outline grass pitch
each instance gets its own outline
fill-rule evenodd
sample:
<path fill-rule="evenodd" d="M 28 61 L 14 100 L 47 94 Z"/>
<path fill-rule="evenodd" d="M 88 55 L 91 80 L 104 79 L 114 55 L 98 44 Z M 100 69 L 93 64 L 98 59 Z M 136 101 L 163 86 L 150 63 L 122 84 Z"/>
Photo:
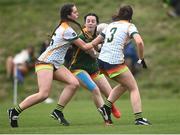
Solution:
<path fill-rule="evenodd" d="M 113 118 L 114 125 L 108 127 L 104 125 L 102 119 L 100 115 L 91 101 L 87 100 L 75 100 L 71 101 L 64 111 L 66 118 L 70 121 L 71 125 L 67 127 L 60 125 L 57 120 L 53 120 L 50 116 L 51 112 L 56 105 L 55 103 L 51 104 L 45 104 L 43 103 L 35 106 L 23 112 L 19 120 L 19 128 L 12 129 L 9 125 L 6 111 L 11 105 L 8 103 L 6 103 L 1 106 L 0 125 L 0 133 L 10 134 L 19 133 L 25 134 L 30 133 L 35 134 L 33 133 L 39 134 L 43 133 L 48 134 L 91 134 L 127 134 L 125 133 L 131 134 L 135 133 L 136 134 L 164 134 L 162 133 L 171 134 L 176 134 L 180 133 L 180 121 L 179 116 L 180 112 L 180 108 L 178 107 L 179 101 L 178 99 L 167 99 L 143 100 L 143 104 L 144 116 L 148 118 L 152 123 L 154 125 L 148 126 L 134 126 L 134 118 L 131 109 L 129 100 L 124 99 L 120 100 L 116 103 L 122 112 L 122 118 L 118 119 Z"/>

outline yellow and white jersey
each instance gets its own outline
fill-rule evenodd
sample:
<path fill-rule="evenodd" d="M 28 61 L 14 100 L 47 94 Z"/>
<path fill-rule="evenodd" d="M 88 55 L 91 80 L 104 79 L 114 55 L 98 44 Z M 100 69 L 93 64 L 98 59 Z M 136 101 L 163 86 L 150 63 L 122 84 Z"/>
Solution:
<path fill-rule="evenodd" d="M 126 21 L 116 21 L 118 22 L 113 22 L 108 25 L 102 32 L 101 35 L 105 38 L 104 41 L 99 57 L 99 59 L 110 64 L 120 64 L 124 63 L 124 55 L 123 53 L 124 45 L 132 38 L 133 34 L 138 33 L 138 31 L 135 25 Z"/>
<path fill-rule="evenodd" d="M 71 45 L 70 45 L 72 41 L 78 38 L 77 33 L 67 24 L 69 23 L 63 22 L 55 31 L 53 36 L 52 37 L 50 44 L 46 50 L 42 53 L 38 59 L 40 61 L 42 61 L 46 63 L 50 63 L 54 65 L 56 67 L 54 68 L 59 68 L 64 62 L 64 58 L 66 53 L 68 49 Z"/>

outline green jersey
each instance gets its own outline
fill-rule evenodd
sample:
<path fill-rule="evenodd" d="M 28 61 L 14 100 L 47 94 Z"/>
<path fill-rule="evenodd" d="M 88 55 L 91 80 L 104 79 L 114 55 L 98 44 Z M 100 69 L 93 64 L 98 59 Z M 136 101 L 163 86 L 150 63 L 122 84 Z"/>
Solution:
<path fill-rule="evenodd" d="M 97 60 L 97 59 L 92 57 L 84 51 L 79 48 L 75 46 L 74 47 L 75 52 L 74 54 L 73 61 L 72 61 L 70 70 L 72 70 L 81 69 L 86 71 L 90 74 L 97 73 L 95 72 L 99 71 Z M 92 35 L 87 32 L 86 29 L 83 29 L 86 36 L 85 36 L 82 34 L 79 35 L 79 39 L 80 37 L 83 41 L 87 42 L 91 42 L 94 39 Z"/>

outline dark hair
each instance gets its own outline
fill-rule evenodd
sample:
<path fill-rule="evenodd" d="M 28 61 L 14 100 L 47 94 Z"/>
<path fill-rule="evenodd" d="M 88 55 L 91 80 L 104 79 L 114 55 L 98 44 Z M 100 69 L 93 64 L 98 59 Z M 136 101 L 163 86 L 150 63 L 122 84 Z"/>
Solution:
<path fill-rule="evenodd" d="M 61 21 L 67 21 L 68 19 L 68 15 L 71 15 L 72 9 L 75 5 L 76 4 L 70 3 L 63 5 L 60 10 L 60 17 Z"/>
<path fill-rule="evenodd" d="M 65 4 L 61 7 L 60 12 L 60 18 L 61 20 L 58 26 L 57 25 L 53 32 L 51 36 L 52 37 L 58 27 L 64 22 L 65 22 L 69 21 L 74 23 L 79 27 L 83 34 L 84 34 L 84 33 L 80 24 L 74 20 L 73 20 L 69 18 L 68 19 L 68 15 L 71 15 L 72 11 L 72 8 L 76 5 L 72 3 L 68 3 L 66 4 Z"/>
<path fill-rule="evenodd" d="M 90 16 L 94 16 L 96 19 L 97 24 L 99 24 L 99 17 L 94 13 L 89 13 L 85 15 L 84 18 L 84 22 L 86 22 L 87 17 Z M 97 35 L 96 34 L 97 28 L 96 26 L 93 36 L 94 39 Z M 85 33 L 84 35 L 86 37 L 87 37 Z"/>
<path fill-rule="evenodd" d="M 121 7 L 119 10 L 118 14 L 113 16 L 112 19 L 113 21 L 124 20 L 128 20 L 128 21 L 132 20 L 133 10 L 131 6 L 130 5 L 126 5 L 126 6 Z"/>
<path fill-rule="evenodd" d="M 84 18 L 84 22 L 86 22 L 86 18 L 89 16 L 94 16 L 96 19 L 97 24 L 99 24 L 99 17 L 94 13 L 89 13 L 85 15 Z"/>
<path fill-rule="evenodd" d="M 75 23 L 80 29 L 83 33 L 84 33 L 80 24 L 74 20 L 73 20 L 69 18 L 68 19 L 68 15 L 71 15 L 72 11 L 72 8 L 76 5 L 72 3 L 68 3 L 66 4 L 65 4 L 61 7 L 60 12 L 60 17 L 61 21 L 59 25 L 61 25 L 62 21 L 63 22 L 69 21 Z"/>

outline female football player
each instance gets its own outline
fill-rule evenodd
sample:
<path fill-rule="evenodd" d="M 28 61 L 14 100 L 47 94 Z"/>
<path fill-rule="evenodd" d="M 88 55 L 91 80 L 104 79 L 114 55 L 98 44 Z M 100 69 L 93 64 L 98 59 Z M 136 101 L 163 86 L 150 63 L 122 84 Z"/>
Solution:
<path fill-rule="evenodd" d="M 103 74 L 100 74 L 99 67 L 98 69 L 97 56 L 95 56 L 99 53 L 94 50 L 86 51 L 86 52 L 75 46 L 74 47 L 74 56 L 71 64 L 70 69 L 76 76 L 81 84 L 83 86 L 89 90 L 91 92 L 92 92 L 93 99 L 95 103 L 97 108 L 99 108 L 102 106 L 103 102 L 103 100 L 99 91 L 100 90 L 107 98 L 112 89 L 110 85 L 107 80 Z M 85 34 L 81 33 L 79 36 L 83 41 L 88 42 L 92 41 L 97 35 L 96 29 L 99 22 L 99 20 L 98 16 L 94 13 L 88 13 L 88 14 L 84 16 L 84 18 L 85 28 L 83 29 L 84 33 Z M 112 111 L 113 115 L 117 118 L 119 118 L 121 114 L 119 110 L 113 104 L 112 107 Z"/>
<path fill-rule="evenodd" d="M 142 117 L 142 113 L 141 100 L 139 90 L 135 79 L 130 71 L 124 62 L 124 57 L 123 50 L 125 45 L 131 38 L 134 39 L 137 46 L 139 59 L 138 63 L 143 65 L 144 68 L 148 68 L 147 67 L 144 60 L 144 44 L 140 34 L 139 34 L 135 25 L 131 23 L 133 13 L 133 9 L 128 5 L 129 6 L 124 6 L 120 8 L 118 13 L 117 15 L 113 17 L 114 22 L 110 23 L 97 38 L 93 40 L 90 44 L 94 45 L 92 46 L 97 46 L 100 42 L 104 41 L 100 54 L 98 58 L 99 67 L 102 72 L 110 78 L 114 80 L 119 83 L 111 92 L 104 107 L 109 116 L 111 113 L 111 109 L 112 105 L 127 89 L 128 91 L 129 89 L 132 108 L 135 115 L 135 124 L 138 125 L 149 125 L 150 123 L 148 120 Z"/>
<path fill-rule="evenodd" d="M 60 22 L 53 33 L 51 41 L 49 47 L 41 54 L 36 63 L 35 68 L 37 74 L 37 78 L 39 90 L 38 92 L 32 95 L 31 95 L 24 100 L 17 106 L 8 110 L 8 113 L 10 121 L 10 125 L 13 127 L 18 127 L 18 117 L 21 112 L 30 107 L 45 100 L 49 96 L 53 79 L 57 80 L 58 81 L 66 83 L 66 85 L 60 96 L 57 108 L 53 111 L 52 115 L 57 119 L 64 125 L 69 125 L 69 124 L 66 120 L 63 115 L 62 110 L 64 107 L 70 100 L 74 94 L 76 90 L 79 85 L 79 83 L 75 76 L 64 66 L 63 65 L 64 61 L 64 57 L 71 43 L 72 43 L 81 48 L 84 50 L 92 49 L 92 45 L 85 45 L 85 42 L 79 38 L 78 37 L 76 33 L 69 24 L 72 23 L 77 24 L 75 25 L 81 26 L 75 21 L 78 17 L 78 12 L 76 6 L 73 4 L 66 4 L 61 8 L 60 15 L 61 20 Z"/>

